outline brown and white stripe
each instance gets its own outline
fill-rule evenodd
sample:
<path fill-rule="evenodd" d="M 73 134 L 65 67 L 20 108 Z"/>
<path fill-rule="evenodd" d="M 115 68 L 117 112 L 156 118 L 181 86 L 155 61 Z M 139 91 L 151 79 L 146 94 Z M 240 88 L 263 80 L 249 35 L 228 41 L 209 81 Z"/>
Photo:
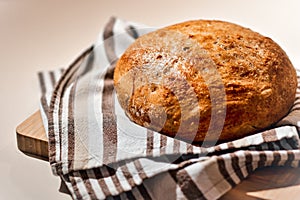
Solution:
<path fill-rule="evenodd" d="M 39 73 L 42 96 L 41 101 L 41 110 L 45 126 L 49 135 L 49 158 L 54 174 L 61 176 L 69 189 L 73 199 L 158 199 L 160 195 L 168 192 L 170 199 L 216 199 L 232 188 L 257 168 L 272 165 L 299 166 L 300 157 L 298 129 L 300 119 L 299 106 L 300 93 L 298 88 L 295 104 L 288 115 L 273 129 L 234 141 L 217 145 L 212 147 L 198 147 L 176 139 L 168 137 L 133 124 L 124 114 L 114 94 L 113 81 L 113 73 L 116 60 L 128 46 L 140 35 L 153 29 L 146 29 L 140 30 L 135 24 L 123 21 L 116 18 L 111 18 L 104 30 L 104 33 L 93 46 L 88 49 L 64 71 L 43 72 Z M 159 187 L 163 184 L 167 187 Z"/>

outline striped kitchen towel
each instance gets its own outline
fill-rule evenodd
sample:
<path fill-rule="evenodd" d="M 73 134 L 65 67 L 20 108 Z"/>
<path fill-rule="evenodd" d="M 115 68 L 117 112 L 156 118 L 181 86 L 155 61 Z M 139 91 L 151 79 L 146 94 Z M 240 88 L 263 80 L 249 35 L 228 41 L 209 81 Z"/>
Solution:
<path fill-rule="evenodd" d="M 84 52 L 65 70 L 59 70 L 38 73 L 42 91 L 41 106 L 41 111 L 49 142 L 49 159 L 54 175 L 60 176 L 68 188 L 73 199 L 208 199 L 217 199 L 241 181 L 257 168 L 267 166 L 289 166 L 298 167 L 300 158 L 298 130 L 298 121 L 300 121 L 300 87 L 297 91 L 297 96 L 291 112 L 272 129 L 237 140 L 208 147 L 196 146 L 183 141 L 165 136 L 132 123 L 125 115 L 117 101 L 113 85 L 113 75 L 115 63 L 127 47 L 138 37 L 154 29 L 115 18 L 111 18 L 95 44 Z"/>

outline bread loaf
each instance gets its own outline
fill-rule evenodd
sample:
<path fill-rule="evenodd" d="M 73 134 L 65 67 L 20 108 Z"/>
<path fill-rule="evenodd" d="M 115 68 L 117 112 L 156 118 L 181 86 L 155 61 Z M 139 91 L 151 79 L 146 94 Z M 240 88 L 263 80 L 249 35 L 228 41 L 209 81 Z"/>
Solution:
<path fill-rule="evenodd" d="M 214 141 L 218 140 L 225 141 L 237 139 L 269 128 L 288 113 L 294 101 L 297 84 L 296 73 L 287 55 L 274 41 L 251 30 L 232 23 L 212 20 L 195 20 L 169 26 L 142 36 L 135 41 L 124 53 L 117 62 L 114 74 L 114 83 L 118 99 L 127 116 L 135 123 L 169 136 L 195 142 L 200 142 L 205 140 Z"/>

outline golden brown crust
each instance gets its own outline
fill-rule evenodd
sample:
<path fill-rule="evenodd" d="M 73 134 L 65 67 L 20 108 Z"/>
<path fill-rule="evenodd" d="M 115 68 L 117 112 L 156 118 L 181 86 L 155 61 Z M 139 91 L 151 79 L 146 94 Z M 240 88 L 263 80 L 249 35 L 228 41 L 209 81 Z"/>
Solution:
<path fill-rule="evenodd" d="M 205 70 L 213 71 L 212 66 L 216 69 L 221 78 L 226 98 L 225 106 L 226 110 L 226 118 L 219 140 L 233 140 L 267 128 L 286 115 L 294 101 L 297 83 L 295 70 L 284 51 L 272 40 L 248 29 L 228 22 L 205 20 L 196 20 L 173 25 L 143 36 L 130 46 L 118 61 L 114 75 L 114 81 L 120 103 L 130 119 L 138 124 L 155 130 L 172 137 L 176 136 L 197 142 L 203 141 L 210 124 L 212 113 L 212 96 L 210 87 L 220 87 L 214 84 L 218 81 L 216 76 L 205 77 Z M 196 106 L 200 109 L 193 109 L 190 105 Z"/>

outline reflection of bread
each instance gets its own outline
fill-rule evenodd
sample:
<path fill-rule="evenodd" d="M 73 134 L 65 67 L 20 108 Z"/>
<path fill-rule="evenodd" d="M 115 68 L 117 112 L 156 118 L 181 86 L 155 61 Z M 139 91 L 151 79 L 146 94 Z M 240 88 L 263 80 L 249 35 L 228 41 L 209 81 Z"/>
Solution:
<path fill-rule="evenodd" d="M 200 20 L 196 21 L 190 21 L 170 26 L 140 37 L 127 49 L 117 63 L 114 75 L 114 81 L 119 101 L 129 118 L 136 123 L 172 137 L 177 137 L 198 142 L 203 141 L 209 127 L 214 133 L 214 123 L 209 124 L 212 120 L 224 122 L 220 118 L 226 111 L 226 116 L 223 129 L 219 138 L 221 140 L 233 140 L 267 128 L 275 123 L 287 114 L 293 103 L 297 84 L 296 73 L 285 52 L 274 42 L 270 39 L 250 30 L 234 24 L 220 21 Z M 212 104 L 221 115 L 214 115 L 215 119 L 211 118 L 213 109 Z M 217 95 L 221 96 L 221 100 L 216 99 Z M 197 99 L 197 105 L 192 103 Z M 209 140 L 219 139 L 210 137 Z M 226 97 L 222 96 L 222 90 Z"/>

